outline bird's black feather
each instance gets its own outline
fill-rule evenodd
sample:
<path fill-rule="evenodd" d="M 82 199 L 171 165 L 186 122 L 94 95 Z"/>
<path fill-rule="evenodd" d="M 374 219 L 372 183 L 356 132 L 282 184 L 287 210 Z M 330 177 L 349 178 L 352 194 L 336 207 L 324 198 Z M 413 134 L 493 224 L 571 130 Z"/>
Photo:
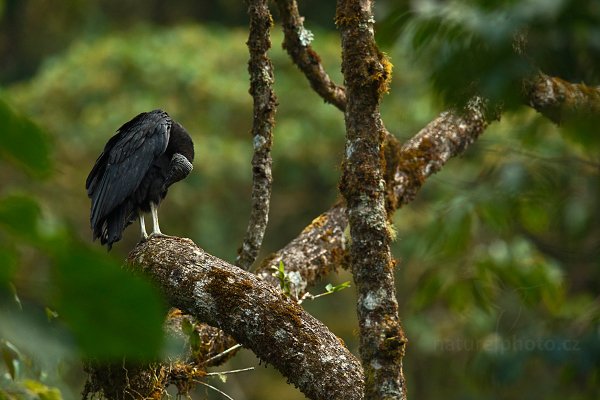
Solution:
<path fill-rule="evenodd" d="M 165 196 L 170 182 L 168 177 L 177 174 L 181 175 L 180 166 L 170 165 L 174 154 L 182 154 L 189 162 L 190 169 L 194 154 L 192 139 L 181 125 L 172 121 L 168 114 L 160 109 L 149 112 L 140 114 L 119 128 L 117 132 L 106 144 L 104 150 L 97 160 L 86 181 L 87 193 L 91 200 L 90 220 L 95 239 L 100 238 L 102 244 L 107 244 L 109 248 L 121 238 L 123 230 L 142 212 L 149 212 L 151 203 L 158 205 Z M 188 171 L 177 180 L 184 178 Z"/>

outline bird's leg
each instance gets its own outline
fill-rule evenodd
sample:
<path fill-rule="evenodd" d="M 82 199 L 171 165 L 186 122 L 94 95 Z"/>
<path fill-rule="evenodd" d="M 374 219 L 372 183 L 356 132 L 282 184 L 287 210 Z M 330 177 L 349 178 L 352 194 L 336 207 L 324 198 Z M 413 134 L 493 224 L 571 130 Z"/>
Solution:
<path fill-rule="evenodd" d="M 141 242 L 143 242 L 147 240 L 148 239 L 148 235 L 146 231 L 144 217 L 142 213 L 140 213 L 139 216 L 140 227 L 141 237 Z"/>
<path fill-rule="evenodd" d="M 158 218 L 158 206 L 154 203 L 150 203 L 153 223 L 153 229 L 151 235 L 150 233 L 150 237 L 170 237 L 167 235 L 163 234 L 160 230 Z"/>

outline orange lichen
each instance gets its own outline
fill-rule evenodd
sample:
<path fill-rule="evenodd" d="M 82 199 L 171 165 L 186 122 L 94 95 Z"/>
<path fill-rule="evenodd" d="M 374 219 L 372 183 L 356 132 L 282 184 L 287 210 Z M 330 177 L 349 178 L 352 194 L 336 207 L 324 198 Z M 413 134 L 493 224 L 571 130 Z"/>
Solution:
<path fill-rule="evenodd" d="M 306 233 L 313 230 L 323 227 L 327 222 L 329 217 L 325 214 L 321 214 L 321 215 L 315 218 L 309 225 L 305 227 L 302 233 Z"/>
<path fill-rule="evenodd" d="M 380 68 L 377 68 L 373 75 L 370 78 L 378 83 L 378 87 L 377 91 L 380 96 L 389 92 L 389 87 L 391 82 L 393 66 L 388 55 L 383 52 L 378 52 L 379 58 Z"/>

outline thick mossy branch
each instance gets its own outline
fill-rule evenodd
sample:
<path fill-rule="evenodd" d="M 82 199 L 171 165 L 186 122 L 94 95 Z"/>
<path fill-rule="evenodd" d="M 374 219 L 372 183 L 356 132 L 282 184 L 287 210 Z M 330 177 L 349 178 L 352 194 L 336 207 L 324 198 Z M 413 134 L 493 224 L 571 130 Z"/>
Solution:
<path fill-rule="evenodd" d="M 591 87 L 584 84 L 576 84 L 568 82 L 556 77 L 551 77 L 541 73 L 538 76 L 525 84 L 526 95 L 530 106 L 551 120 L 556 123 L 568 122 L 570 120 L 577 118 L 586 118 L 595 117 L 598 121 L 600 113 L 600 87 Z"/>
<path fill-rule="evenodd" d="M 326 212 L 316 218 L 304 229 L 302 233 L 283 248 L 264 259 L 257 270 L 257 275 L 265 281 L 269 282 L 275 286 L 279 286 L 279 282 L 273 275 L 272 266 L 278 266 L 280 261 L 284 263 L 285 270 L 291 278 L 290 285 L 290 292 L 300 296 L 304 294 L 308 286 L 339 266 L 347 266 L 347 256 L 344 231 L 347 225 L 346 210 L 341 201 Z"/>
<path fill-rule="evenodd" d="M 276 1 L 282 21 L 284 36 L 283 48 L 288 52 L 293 61 L 305 75 L 313 89 L 327 102 L 332 104 L 342 111 L 346 108 L 346 95 L 344 87 L 339 86 L 334 83 L 329 76 L 322 65 L 320 57 L 313 49 L 310 44 L 312 37 L 312 33 L 304 28 L 303 23 L 304 19 L 299 13 L 296 0 L 276 0 Z"/>
<path fill-rule="evenodd" d="M 360 355 L 365 374 L 365 400 L 406 399 L 406 382 L 403 375 L 402 362 L 407 341 L 399 320 L 394 280 L 394 261 L 391 255 L 386 196 L 384 144 L 386 133 L 381 120 L 379 105 L 382 94 L 387 92 L 391 75 L 391 64 L 385 55 L 379 51 L 374 39 L 373 2 L 368 0 L 337 0 L 336 23 L 341 33 L 342 53 L 342 71 L 344 75 L 347 99 L 345 114 L 346 136 L 346 148 L 340 190 L 346 202 L 351 238 L 349 261 L 358 294 L 357 308 L 360 338 Z"/>
<path fill-rule="evenodd" d="M 485 101 L 480 98 L 473 98 L 461 112 L 449 111 L 444 112 L 431 122 L 408 141 L 402 145 L 399 152 L 394 151 L 398 144 L 388 147 L 391 151 L 386 151 L 386 158 L 388 173 L 386 174 L 390 207 L 394 210 L 412 201 L 427 178 L 440 170 L 450 158 L 460 155 L 484 132 L 490 122 L 487 116 Z M 397 141 L 392 137 L 388 137 L 388 143 Z"/>
<path fill-rule="evenodd" d="M 267 227 L 272 183 L 272 161 L 271 154 L 272 138 L 277 102 L 273 87 L 274 80 L 273 67 L 267 53 L 271 46 L 270 35 L 272 20 L 267 0 L 249 0 L 248 13 L 250 17 L 250 29 L 249 38 L 247 43 L 250 54 L 248 69 L 250 76 L 250 93 L 253 98 L 253 122 L 252 133 L 254 153 L 252 164 L 253 182 L 251 211 L 247 231 L 241 247 L 235 264 L 246 270 L 250 269 L 256 258 L 262 245 L 265 232 Z"/>
<path fill-rule="evenodd" d="M 386 135 L 383 149 L 386 162 L 384 177 L 386 184 L 386 207 L 389 214 L 413 200 L 428 177 L 439 171 L 451 158 L 461 155 L 485 130 L 489 123 L 486 115 L 484 102 L 479 99 L 473 99 L 467 108 L 461 112 L 448 111 L 441 114 L 402 146 L 393 135 Z M 311 286 L 315 279 L 338 267 L 347 265 L 347 254 L 344 235 L 347 225 L 346 208 L 344 203 L 338 203 L 329 210 L 319 216 L 296 237 L 293 241 L 261 263 L 258 274 L 267 280 L 271 280 L 269 267 L 283 261 L 287 271 L 297 271 L 304 281 L 298 283 L 299 287 Z"/>
<path fill-rule="evenodd" d="M 188 239 L 172 238 L 153 238 L 136 247 L 130 255 L 128 261 L 132 268 L 148 276 L 163 292 L 169 304 L 198 319 L 221 329 L 245 347 L 251 349 L 259 358 L 275 367 L 310 399 L 361 399 L 364 378 L 361 365 L 340 340 L 321 323 L 284 295 L 275 287 L 261 280 L 256 276 L 232 265 L 205 252 Z"/>

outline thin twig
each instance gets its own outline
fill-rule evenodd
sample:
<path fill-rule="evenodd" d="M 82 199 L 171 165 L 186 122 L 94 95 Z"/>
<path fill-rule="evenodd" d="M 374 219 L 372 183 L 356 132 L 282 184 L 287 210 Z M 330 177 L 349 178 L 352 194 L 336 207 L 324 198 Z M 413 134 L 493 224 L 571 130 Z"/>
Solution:
<path fill-rule="evenodd" d="M 224 392 L 217 388 L 209 384 L 202 381 L 196 380 L 194 380 L 194 382 L 208 387 L 213 390 L 219 393 L 224 396 L 228 399 L 230 400 L 234 400 L 233 398 Z"/>
<path fill-rule="evenodd" d="M 239 344 L 237 344 L 233 346 L 214 356 L 204 361 L 203 364 L 207 364 L 212 361 L 221 357 L 243 346 Z"/>
<path fill-rule="evenodd" d="M 249 367 L 241 369 L 227 371 L 219 372 L 214 372 L 208 373 L 204 376 L 214 376 L 227 375 L 231 374 L 244 372 L 253 370 L 256 368 L 252 367 Z"/>
<path fill-rule="evenodd" d="M 256 259 L 262 244 L 268 221 L 269 208 L 272 182 L 272 160 L 271 156 L 272 132 L 275 122 L 274 116 L 276 111 L 277 101 L 272 87 L 274 80 L 273 67 L 267 53 L 271 45 L 270 36 L 270 30 L 272 26 L 272 19 L 268 6 L 268 0 L 249 0 L 248 13 L 250 17 L 250 27 L 249 38 L 247 43 L 250 54 L 248 69 L 250 76 L 250 93 L 253 98 L 253 124 L 252 131 L 254 154 L 252 161 L 253 182 L 251 211 L 247 231 L 236 260 L 236 265 L 248 271 Z"/>

